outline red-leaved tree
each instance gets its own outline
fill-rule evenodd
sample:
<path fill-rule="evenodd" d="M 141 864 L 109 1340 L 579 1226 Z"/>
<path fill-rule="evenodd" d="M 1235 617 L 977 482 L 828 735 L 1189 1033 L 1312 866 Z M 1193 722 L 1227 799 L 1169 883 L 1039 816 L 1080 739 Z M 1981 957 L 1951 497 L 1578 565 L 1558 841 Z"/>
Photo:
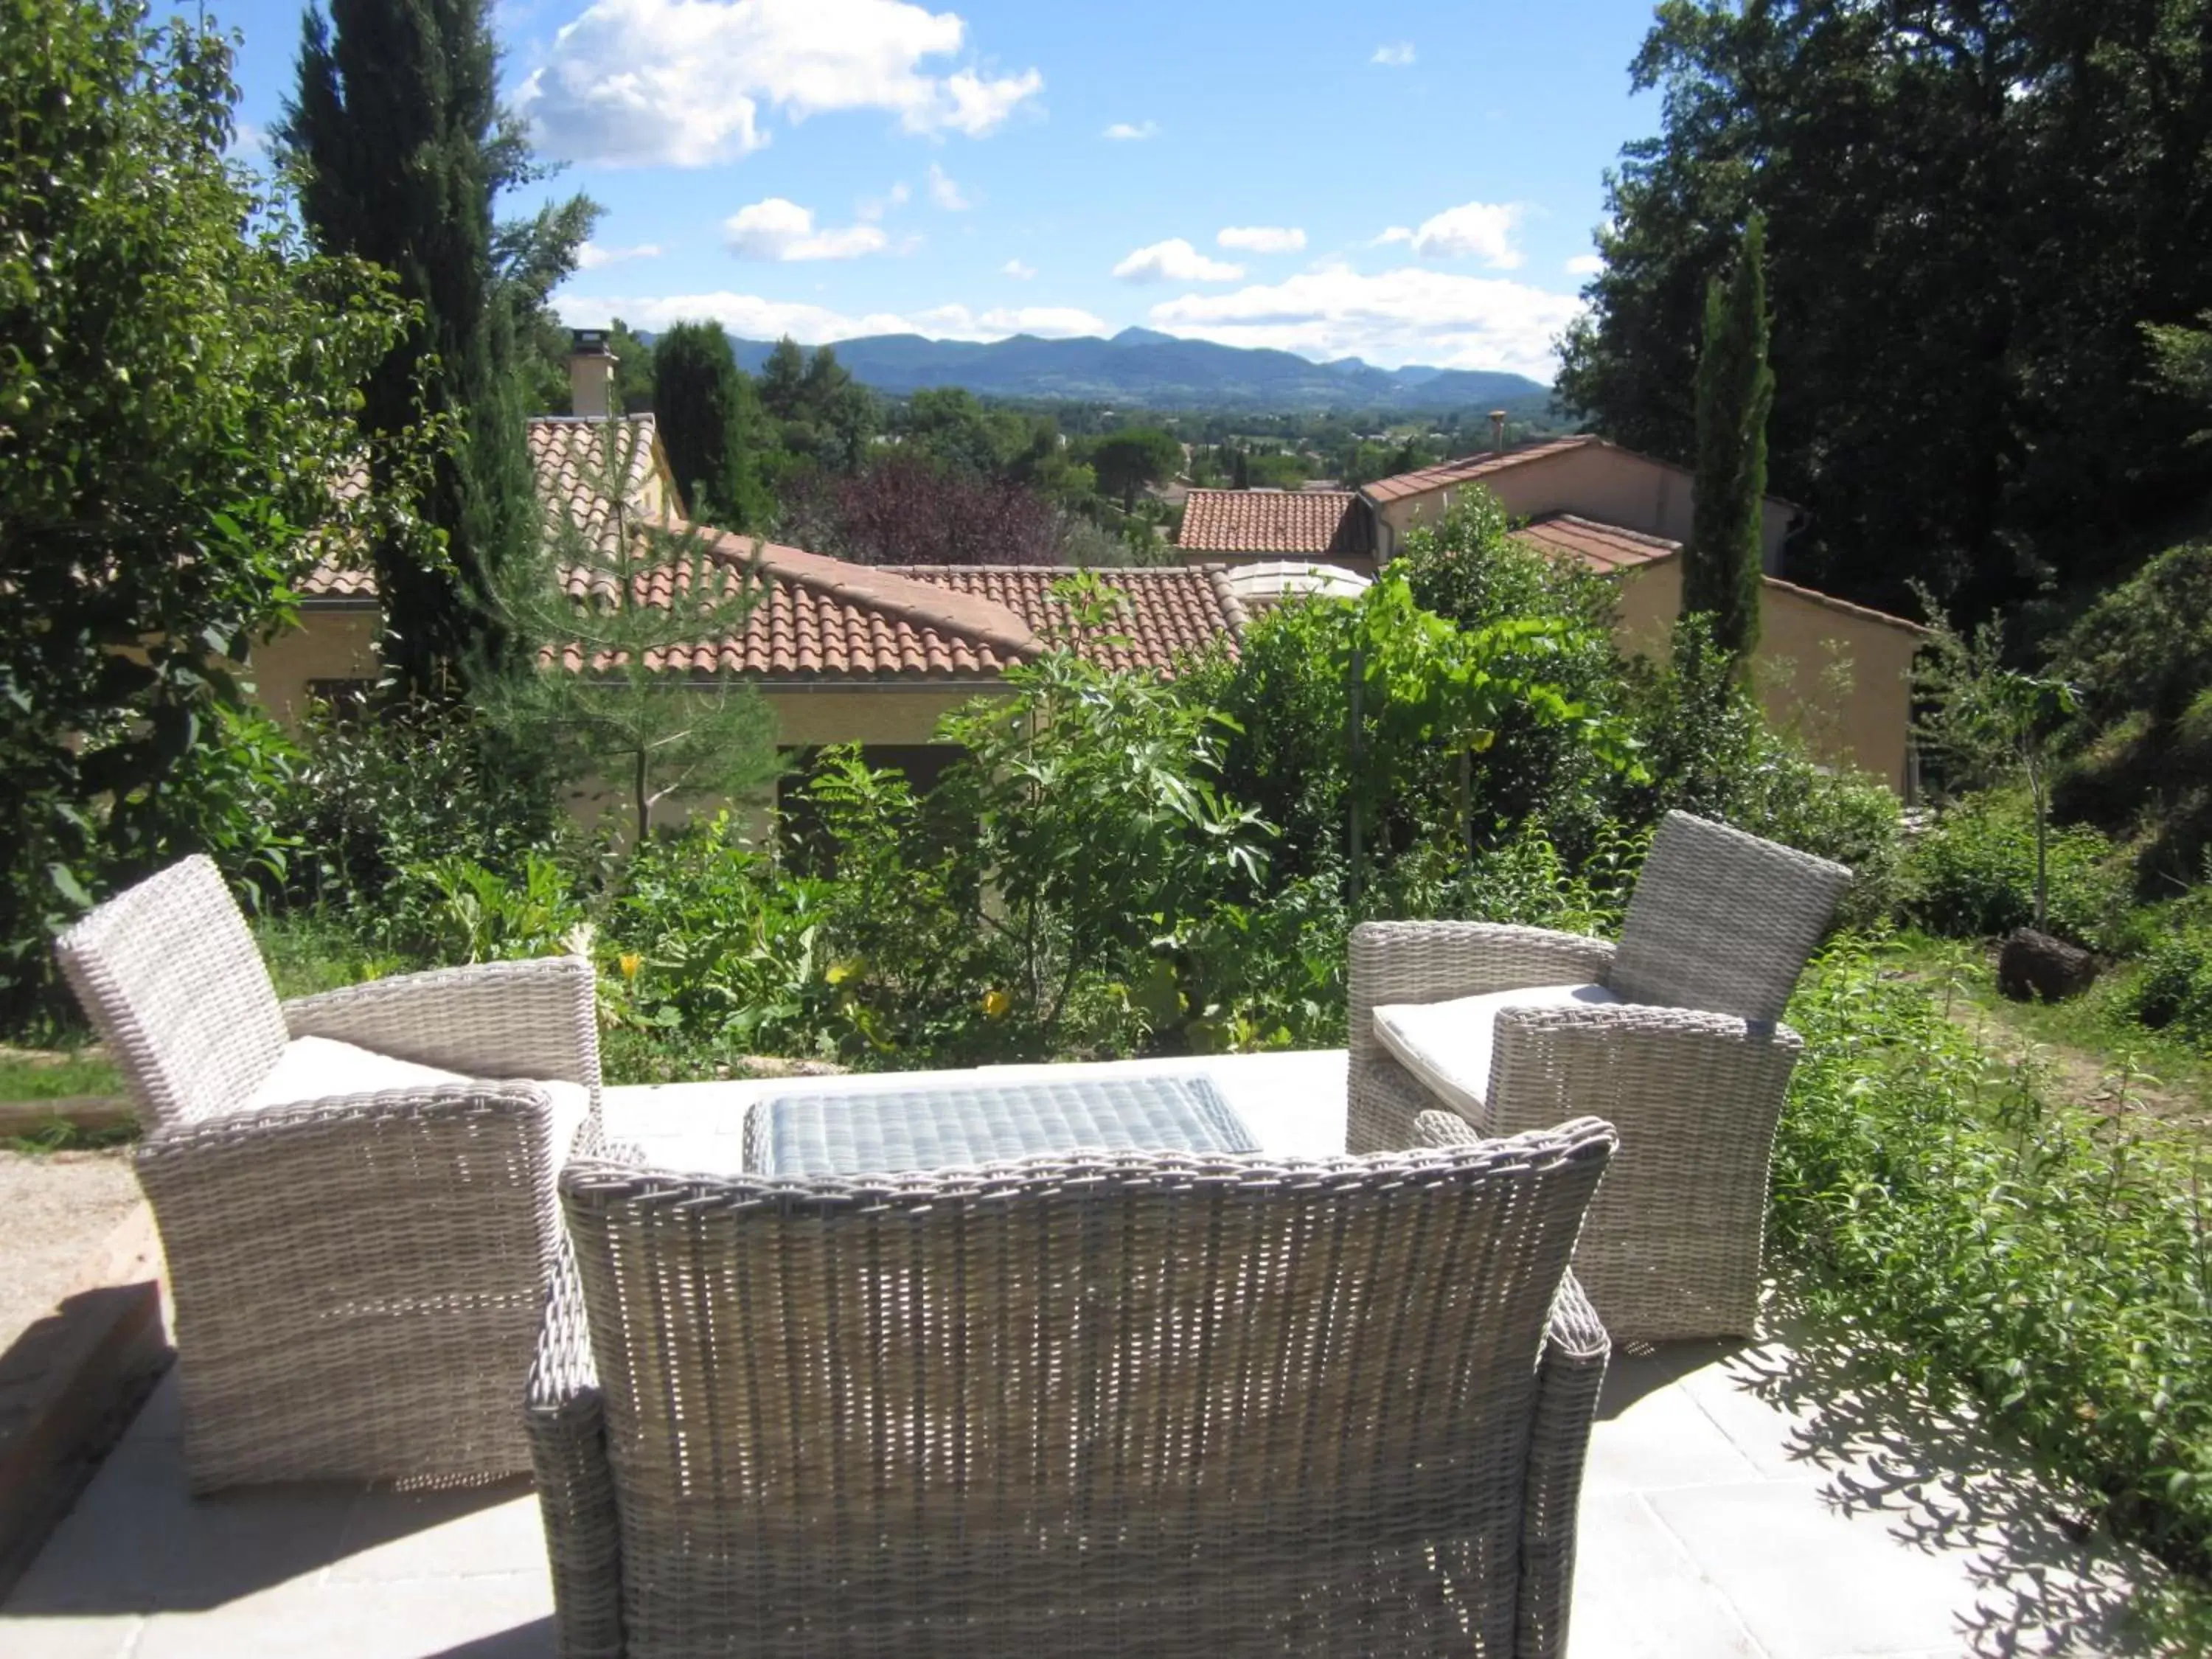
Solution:
<path fill-rule="evenodd" d="M 1052 503 L 1019 483 L 978 477 L 912 453 L 892 453 L 852 476 L 815 471 L 787 493 L 783 536 L 807 550 L 871 565 L 1066 564 L 1066 519 Z"/>

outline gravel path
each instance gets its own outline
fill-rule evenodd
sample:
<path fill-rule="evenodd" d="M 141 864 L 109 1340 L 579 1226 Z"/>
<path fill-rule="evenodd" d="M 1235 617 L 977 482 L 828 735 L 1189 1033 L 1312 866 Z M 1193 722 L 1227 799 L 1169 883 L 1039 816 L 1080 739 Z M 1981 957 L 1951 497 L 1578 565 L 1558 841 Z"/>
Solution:
<path fill-rule="evenodd" d="M 0 1152 L 0 1352 L 4 1352 L 21 1332 L 52 1309 L 88 1257 L 141 1198 L 126 1149 L 27 1155 Z"/>

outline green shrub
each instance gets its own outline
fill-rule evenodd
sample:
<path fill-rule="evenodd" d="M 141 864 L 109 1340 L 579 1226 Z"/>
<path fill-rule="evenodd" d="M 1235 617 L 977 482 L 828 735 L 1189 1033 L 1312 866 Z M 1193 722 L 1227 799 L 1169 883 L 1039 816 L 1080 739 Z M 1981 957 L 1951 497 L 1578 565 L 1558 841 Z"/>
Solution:
<path fill-rule="evenodd" d="M 1994 789 L 1968 797 L 1923 835 L 1911 850 L 1905 868 L 1903 908 L 1907 917 L 1930 933 L 1954 937 L 1990 937 L 2032 924 L 2034 912 L 2035 853 L 2033 815 L 2024 793 Z M 2076 825 L 2052 830 L 2050 839 L 2048 922 L 2051 932 L 2091 948 L 2108 948 L 2127 908 L 2130 883 L 2122 857 L 2109 840 L 2094 829 Z"/>
<path fill-rule="evenodd" d="M 518 874 L 512 878 L 462 856 L 447 856 L 404 868 L 386 895 L 388 908 L 375 929 L 387 948 L 410 957 L 440 965 L 522 959 L 562 952 L 588 918 L 568 871 L 550 856 L 534 852 L 526 854 Z"/>
<path fill-rule="evenodd" d="M 833 884 L 780 872 L 767 855 L 745 843 L 726 813 L 682 835 L 657 838 L 630 860 L 605 922 L 603 961 L 611 954 L 615 972 L 609 981 L 609 1015 L 616 1024 L 681 1038 L 713 1054 L 778 1053 L 806 1054 L 822 1048 L 835 997 L 817 945 L 836 890 Z"/>
<path fill-rule="evenodd" d="M 2148 561 L 2126 581 L 2107 590 L 2056 643 L 2053 670 L 2081 687 L 2083 707 L 2070 738 L 2069 763 L 2058 781 L 2058 801 L 2069 814 L 2087 817 L 2116 834 L 2143 831 L 2141 860 L 2147 893 L 2164 877 L 2184 880 L 2197 870 L 2212 837 L 2212 721 L 2204 717 L 2212 696 L 2212 541 L 2177 545 Z"/>
<path fill-rule="evenodd" d="M 2138 975 L 2127 992 L 2126 1012 L 2142 1024 L 2155 1030 L 2166 1030 L 2191 1042 L 2212 1050 L 2212 907 L 2185 902 L 2167 907 L 2159 935 L 2145 953 Z M 2185 904 L 2197 914 L 2185 917 L 2181 913 Z"/>
<path fill-rule="evenodd" d="M 2212 1242 L 2191 1147 L 2130 1131 L 2126 1118 L 2052 1106 L 2031 1066 L 1993 1060 L 1925 987 L 1887 977 L 1866 951 L 1849 941 L 1832 948 L 1802 982 L 1790 1016 L 1808 1042 L 1777 1139 L 1771 1237 L 1816 1314 L 1872 1340 L 1869 1353 L 1942 1396 L 1970 1398 L 1982 1420 L 2031 1446 L 2044 1469 L 2087 1493 L 2113 1528 L 2200 1580 L 2212 1571 Z"/>
<path fill-rule="evenodd" d="M 293 905 L 375 909 L 385 906 L 385 891 L 408 867 L 459 858 L 501 873 L 519 873 L 529 853 L 546 854 L 577 834 L 560 814 L 544 771 L 465 713 L 417 706 L 375 713 L 356 708 L 319 708 L 301 732 L 299 757 L 270 808 L 273 831 L 301 853 L 289 866 L 283 896 Z"/>

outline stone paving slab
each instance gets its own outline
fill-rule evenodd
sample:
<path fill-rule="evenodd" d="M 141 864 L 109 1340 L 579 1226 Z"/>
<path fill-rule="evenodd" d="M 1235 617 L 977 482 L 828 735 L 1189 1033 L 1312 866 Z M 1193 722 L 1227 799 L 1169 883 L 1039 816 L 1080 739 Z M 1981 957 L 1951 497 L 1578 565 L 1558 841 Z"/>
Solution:
<path fill-rule="evenodd" d="M 1852 1380 L 1850 1357 L 1814 1331 L 1778 1321 L 1791 1340 L 1759 1346 L 1698 1344 L 1618 1354 L 1601 1407 L 1584 1492 L 1571 1648 L 1575 1659 L 1993 1659 L 2012 1655 L 2124 1656 L 2121 1618 L 2129 1589 L 2147 1570 L 2099 1540 L 2070 1535 L 2065 1510 L 1979 1443 L 1972 1427 Z M 420 1495 L 339 1486 L 251 1490 L 197 1501 L 185 1496 L 171 1378 L 0 1611 L 0 1654 L 13 1659 L 199 1659 L 243 1655 L 379 1659 L 551 1659 L 550 1595 L 533 1499 L 522 1483 Z M 1341 1124 L 1342 1057 L 1264 1056 L 1209 1064 L 1227 1099 L 1270 1139 L 1320 1142 Z M 610 1093 L 610 1129 L 671 1153 L 708 1152 L 742 1130 L 742 1105 L 701 1091 L 732 1085 Z"/>

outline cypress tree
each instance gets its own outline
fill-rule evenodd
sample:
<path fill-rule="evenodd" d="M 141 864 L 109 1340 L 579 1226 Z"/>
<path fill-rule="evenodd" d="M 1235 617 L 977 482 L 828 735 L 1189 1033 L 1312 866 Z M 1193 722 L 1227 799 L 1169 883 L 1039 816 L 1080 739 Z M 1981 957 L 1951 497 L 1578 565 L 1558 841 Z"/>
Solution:
<path fill-rule="evenodd" d="M 750 378 L 738 368 L 725 331 L 714 323 L 675 323 L 654 342 L 653 404 L 664 447 L 694 520 L 730 529 L 759 529 L 765 526 L 769 504 L 754 462 L 760 439 L 761 410 Z"/>
<path fill-rule="evenodd" d="M 1703 348 L 1696 375 L 1697 453 L 1692 533 L 1683 554 L 1681 613 L 1711 615 L 1715 641 L 1741 666 L 1758 644 L 1767 450 L 1766 428 L 1776 383 L 1768 361 L 1769 328 L 1765 291 L 1763 217 L 1754 212 L 1747 227 L 1733 273 L 1726 284 L 1716 276 L 1707 286 Z"/>
<path fill-rule="evenodd" d="M 486 0 L 332 0 L 329 17 L 312 9 L 305 17 L 295 100 L 288 106 L 279 137 L 301 175 L 301 214 L 323 251 L 360 256 L 394 274 L 399 295 L 420 307 L 420 317 L 363 385 L 362 428 L 372 434 L 390 434 L 437 419 L 450 429 L 420 488 L 419 512 L 445 538 L 448 568 L 428 567 L 394 539 L 374 550 L 386 626 L 385 664 L 404 692 L 437 695 L 454 690 L 453 680 L 497 665 L 509 648 L 489 603 L 501 568 L 532 547 L 539 532 L 515 364 L 516 295 L 503 276 L 492 208 L 499 190 L 527 176 L 531 164 L 515 129 L 503 118 L 496 97 L 497 55 Z M 562 275 L 593 210 L 580 201 L 538 216 L 533 246 L 507 256 L 515 264 L 550 262 L 538 275 Z"/>

